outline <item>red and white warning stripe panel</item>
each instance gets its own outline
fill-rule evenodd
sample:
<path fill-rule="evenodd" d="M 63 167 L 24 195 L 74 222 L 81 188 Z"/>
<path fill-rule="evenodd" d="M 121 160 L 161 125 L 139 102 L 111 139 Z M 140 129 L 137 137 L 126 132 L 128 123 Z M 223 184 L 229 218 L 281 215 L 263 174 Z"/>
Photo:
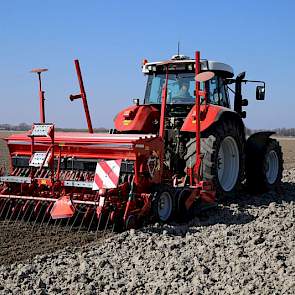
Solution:
<path fill-rule="evenodd" d="M 116 188 L 118 184 L 121 166 L 122 161 L 121 159 L 119 160 L 111 160 L 105 161 L 103 160 L 98 162 L 96 168 L 93 185 L 92 189 L 94 190 L 98 190 L 103 188 L 107 189 Z"/>

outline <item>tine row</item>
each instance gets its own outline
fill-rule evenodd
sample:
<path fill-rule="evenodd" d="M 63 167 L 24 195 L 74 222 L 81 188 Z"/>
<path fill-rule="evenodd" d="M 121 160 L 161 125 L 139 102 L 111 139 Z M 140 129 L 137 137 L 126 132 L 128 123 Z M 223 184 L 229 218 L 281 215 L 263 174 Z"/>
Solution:
<path fill-rule="evenodd" d="M 97 205 L 90 205 L 80 204 L 74 216 L 70 218 L 58 219 L 51 219 L 50 210 L 52 207 L 52 203 L 48 201 L 38 201 L 39 203 L 33 200 L 29 200 L 5 198 L 0 199 L 0 220 L 2 220 L 1 226 L 6 227 L 10 225 L 10 224 L 15 225 L 19 222 L 22 224 L 29 224 L 32 228 L 33 232 L 35 230 L 41 229 L 46 231 L 54 229 L 56 233 L 60 230 L 64 231 L 65 233 L 69 233 L 73 231 L 78 232 L 85 232 L 94 234 L 98 239 L 100 236 L 104 237 L 108 231 L 109 228 L 113 231 L 115 227 L 115 223 L 110 227 L 111 215 L 112 211 L 105 212 L 102 214 L 97 215 Z"/>
<path fill-rule="evenodd" d="M 70 180 L 68 179 L 75 181 L 93 181 L 94 177 L 94 171 L 72 170 L 61 170 L 59 174 L 59 179 L 62 180 Z M 30 176 L 34 178 L 50 178 L 51 176 L 51 170 L 47 168 L 44 168 L 40 170 L 36 170 L 32 171 L 31 169 L 26 167 L 27 168 L 15 168 L 11 174 L 12 176 L 23 177 L 28 177 Z"/>

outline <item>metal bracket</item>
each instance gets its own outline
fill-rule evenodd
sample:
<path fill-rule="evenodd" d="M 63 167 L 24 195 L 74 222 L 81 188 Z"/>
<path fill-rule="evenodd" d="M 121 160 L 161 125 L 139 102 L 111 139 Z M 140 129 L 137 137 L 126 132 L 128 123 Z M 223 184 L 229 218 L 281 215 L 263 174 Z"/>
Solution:
<path fill-rule="evenodd" d="M 36 122 L 33 126 L 33 129 L 30 135 L 28 136 L 33 137 L 49 137 L 50 135 L 50 133 L 53 128 L 53 124 L 36 124 Z"/>
<path fill-rule="evenodd" d="M 25 177 L 9 176 L 4 176 L 0 177 L 0 182 L 18 183 L 25 183 L 30 184 L 31 182 L 31 177 Z"/>
<path fill-rule="evenodd" d="M 41 152 L 35 152 L 32 156 L 30 160 L 29 165 L 31 167 L 41 167 L 43 163 L 43 167 L 48 167 L 50 158 L 51 158 L 51 153 Z"/>
<path fill-rule="evenodd" d="M 93 182 L 78 181 L 74 181 L 68 180 L 70 181 L 63 181 L 63 185 L 67 187 L 75 187 L 88 188 L 92 188 L 93 184 Z"/>

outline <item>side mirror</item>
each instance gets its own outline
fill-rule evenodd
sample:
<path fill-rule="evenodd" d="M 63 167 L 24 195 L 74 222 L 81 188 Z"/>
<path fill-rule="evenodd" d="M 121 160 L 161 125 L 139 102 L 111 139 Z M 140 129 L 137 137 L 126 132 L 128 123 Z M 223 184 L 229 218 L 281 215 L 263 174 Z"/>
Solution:
<path fill-rule="evenodd" d="M 256 89 L 256 100 L 264 100 L 265 98 L 265 87 L 263 86 L 257 86 Z"/>
<path fill-rule="evenodd" d="M 133 99 L 133 104 L 137 106 L 139 106 L 139 99 Z"/>
<path fill-rule="evenodd" d="M 236 78 L 238 80 L 243 80 L 245 78 L 246 74 L 246 72 L 242 72 L 238 74 Z"/>

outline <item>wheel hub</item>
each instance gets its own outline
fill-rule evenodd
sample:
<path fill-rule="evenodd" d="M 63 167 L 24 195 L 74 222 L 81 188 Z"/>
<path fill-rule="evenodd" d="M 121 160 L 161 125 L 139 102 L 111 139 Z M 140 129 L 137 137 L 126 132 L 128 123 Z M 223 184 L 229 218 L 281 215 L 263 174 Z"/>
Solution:
<path fill-rule="evenodd" d="M 167 221 L 169 218 L 172 212 L 172 198 L 169 192 L 164 192 L 159 196 L 158 205 L 158 213 L 160 220 L 165 221 Z"/>
<path fill-rule="evenodd" d="M 219 182 L 221 186 L 224 191 L 231 191 L 234 187 L 237 181 L 239 173 L 239 151 L 238 146 L 234 138 L 230 136 L 225 137 L 221 143 L 218 154 L 217 164 L 218 178 Z"/>
<path fill-rule="evenodd" d="M 272 150 L 267 154 L 266 159 L 266 177 L 269 184 L 273 184 L 276 180 L 278 175 L 279 169 L 279 162 L 278 157 L 275 151 L 273 150 Z"/>

